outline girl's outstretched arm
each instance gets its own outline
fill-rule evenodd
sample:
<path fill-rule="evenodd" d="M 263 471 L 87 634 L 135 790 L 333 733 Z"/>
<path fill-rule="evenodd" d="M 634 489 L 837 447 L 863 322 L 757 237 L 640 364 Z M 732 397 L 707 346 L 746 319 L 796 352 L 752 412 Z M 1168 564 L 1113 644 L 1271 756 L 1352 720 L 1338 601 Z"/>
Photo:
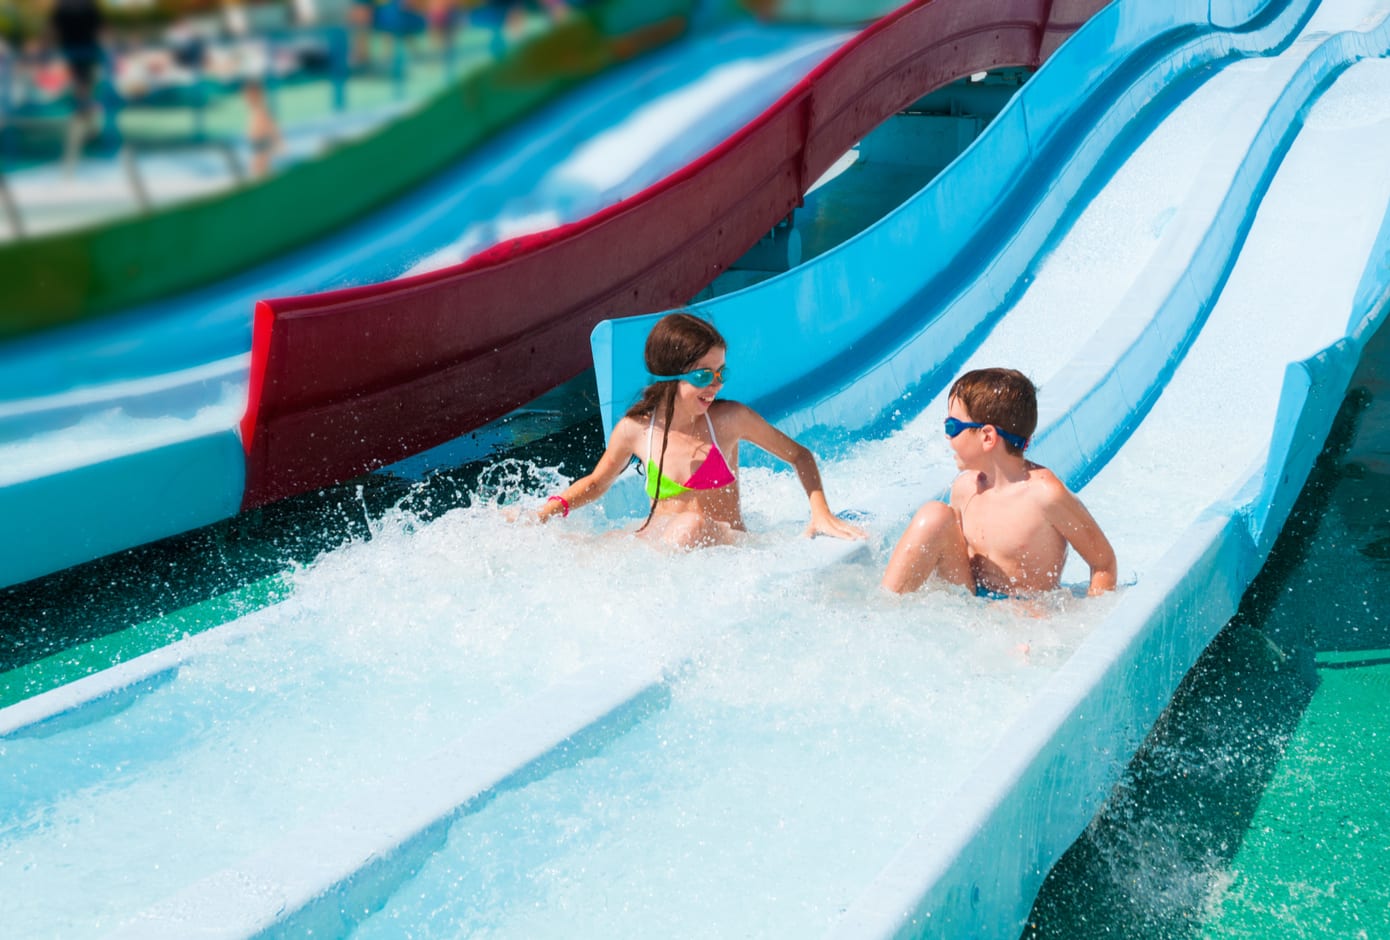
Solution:
<path fill-rule="evenodd" d="M 795 467 L 810 504 L 811 519 L 806 532 L 807 537 L 822 534 L 845 539 L 867 538 L 867 532 L 838 518 L 829 508 L 814 455 L 806 448 L 776 428 L 747 406 L 730 401 L 726 406 L 733 410 L 732 417 L 737 436 L 754 444 Z"/>
<path fill-rule="evenodd" d="M 622 418 L 614 429 L 606 449 L 593 470 L 587 475 L 576 480 L 556 497 L 549 498 L 537 511 L 537 517 L 543 523 L 556 514 L 565 515 L 571 510 L 592 502 L 601 497 L 624 470 L 634 453 L 640 432 L 637 422 L 629 418 Z"/>

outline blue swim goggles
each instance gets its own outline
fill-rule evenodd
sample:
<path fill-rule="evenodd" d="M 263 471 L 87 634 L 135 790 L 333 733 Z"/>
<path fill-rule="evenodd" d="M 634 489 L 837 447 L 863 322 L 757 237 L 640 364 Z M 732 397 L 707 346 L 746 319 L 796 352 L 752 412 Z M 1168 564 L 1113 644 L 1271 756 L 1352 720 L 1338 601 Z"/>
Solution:
<path fill-rule="evenodd" d="M 997 426 L 984 423 L 964 421 L 951 417 L 947 417 L 944 422 L 945 432 L 948 438 L 955 438 L 965 430 L 983 428 L 987 426 L 993 426 L 1000 437 L 1008 443 L 1021 450 L 1026 448 L 1028 440 L 1014 433 L 1005 431 Z"/>
<path fill-rule="evenodd" d="M 725 364 L 716 370 L 704 368 L 676 375 L 653 375 L 652 379 L 658 381 L 684 381 L 697 388 L 705 388 L 714 383 L 717 379 L 720 384 L 725 384 L 729 366 Z"/>

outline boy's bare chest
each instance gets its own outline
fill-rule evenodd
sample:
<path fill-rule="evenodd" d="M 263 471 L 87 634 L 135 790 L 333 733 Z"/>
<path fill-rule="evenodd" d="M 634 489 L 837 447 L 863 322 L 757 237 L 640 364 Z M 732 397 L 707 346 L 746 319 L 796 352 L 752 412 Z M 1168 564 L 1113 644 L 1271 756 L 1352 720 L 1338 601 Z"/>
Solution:
<path fill-rule="evenodd" d="M 1048 537 L 1051 528 L 1034 502 L 1023 492 L 1014 493 L 985 490 L 970 497 L 962 508 L 961 518 L 962 530 L 972 554 L 981 554 L 995 559 L 1016 558 L 1029 554 L 1051 541 Z"/>

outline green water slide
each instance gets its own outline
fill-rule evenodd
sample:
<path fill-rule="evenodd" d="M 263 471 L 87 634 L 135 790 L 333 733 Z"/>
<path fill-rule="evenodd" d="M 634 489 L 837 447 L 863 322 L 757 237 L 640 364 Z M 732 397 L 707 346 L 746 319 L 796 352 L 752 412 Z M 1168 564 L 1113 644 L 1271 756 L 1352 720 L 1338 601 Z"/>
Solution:
<path fill-rule="evenodd" d="M 0 245 L 0 283 L 7 285 L 0 311 L 0 339 L 101 315 L 193 288 L 235 273 L 337 229 L 428 178 L 495 133 L 570 88 L 610 66 L 678 37 L 688 28 L 694 0 L 604 0 L 579 9 L 569 17 L 508 47 L 500 57 L 477 62 L 414 110 L 367 137 L 340 144 L 322 157 L 297 164 L 265 179 L 149 213 Z"/>

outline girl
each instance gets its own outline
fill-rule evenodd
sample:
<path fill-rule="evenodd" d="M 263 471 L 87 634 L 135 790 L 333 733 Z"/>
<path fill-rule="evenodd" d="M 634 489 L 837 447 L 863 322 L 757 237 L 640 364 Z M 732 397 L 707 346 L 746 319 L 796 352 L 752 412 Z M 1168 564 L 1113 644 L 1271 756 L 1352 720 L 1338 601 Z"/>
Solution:
<path fill-rule="evenodd" d="M 656 381 L 646 387 L 639 400 L 617 424 L 595 469 L 549 500 L 537 511 L 541 521 L 594 501 L 604 493 L 635 456 L 644 466 L 650 510 L 637 535 L 682 548 L 732 543 L 735 532 L 746 529 L 740 512 L 737 472 L 739 441 L 749 441 L 794 466 L 810 501 L 811 518 L 806 535 L 824 534 L 842 538 L 863 538 L 865 532 L 835 517 L 827 505 L 814 455 L 743 404 L 717 399 L 726 375 L 726 343 L 711 323 L 684 312 L 663 316 L 646 339 L 645 356 L 646 369 Z"/>

